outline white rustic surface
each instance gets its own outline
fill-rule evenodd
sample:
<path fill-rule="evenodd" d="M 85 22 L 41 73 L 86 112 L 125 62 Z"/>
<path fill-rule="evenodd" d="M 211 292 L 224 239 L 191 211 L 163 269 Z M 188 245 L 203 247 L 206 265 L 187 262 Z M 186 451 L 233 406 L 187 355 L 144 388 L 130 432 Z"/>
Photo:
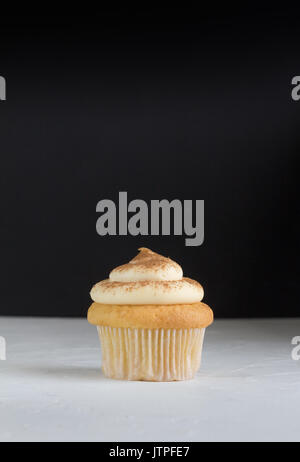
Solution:
<path fill-rule="evenodd" d="M 0 441 L 277 441 L 289 441 L 300 440 L 300 361 L 291 360 L 291 338 L 300 335 L 300 319 L 264 320 L 218 320 L 206 331 L 202 367 L 195 381 L 168 383 L 122 382 L 106 379 L 100 369 L 100 352 L 96 329 L 81 319 L 0 318 L 0 335 L 7 339 L 7 360 L 0 362 Z"/>

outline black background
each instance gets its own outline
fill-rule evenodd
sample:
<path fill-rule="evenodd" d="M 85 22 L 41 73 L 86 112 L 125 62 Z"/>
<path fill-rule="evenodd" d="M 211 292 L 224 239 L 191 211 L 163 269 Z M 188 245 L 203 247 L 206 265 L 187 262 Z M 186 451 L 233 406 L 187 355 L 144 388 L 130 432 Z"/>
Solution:
<path fill-rule="evenodd" d="M 293 8 L 289 11 L 245 10 L 225 14 L 185 9 L 129 11 L 127 7 L 117 8 L 65 16 L 52 10 L 43 16 L 26 14 L 2 15 L 0 21 L 0 74 L 7 79 L 7 101 L 0 103 L 1 189 L 1 260 L 0 315 L 85 316 L 90 301 L 89 292 L 92 284 L 106 277 L 112 268 L 127 261 L 135 255 L 138 247 L 145 246 L 173 258 L 182 265 L 186 276 L 199 280 L 204 286 L 206 302 L 213 308 L 216 317 L 297 316 L 299 312 L 298 278 L 299 232 L 298 162 L 300 147 L 300 103 L 291 99 L 292 77 L 300 74 L 299 48 L 300 40 L 300 16 Z M 185 247 L 184 236 L 140 237 L 101 237 L 96 234 L 96 203 L 103 198 L 118 200 L 118 191 L 127 191 L 130 199 L 205 199 L 205 241 L 201 247 Z"/>

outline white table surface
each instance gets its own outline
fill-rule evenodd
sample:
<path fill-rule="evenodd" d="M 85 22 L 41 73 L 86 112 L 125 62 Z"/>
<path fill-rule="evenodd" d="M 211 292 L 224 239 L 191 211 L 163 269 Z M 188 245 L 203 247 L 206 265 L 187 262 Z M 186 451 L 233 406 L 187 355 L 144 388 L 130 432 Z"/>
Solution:
<path fill-rule="evenodd" d="M 82 319 L 10 318 L 2 317 L 0 321 L 0 336 L 5 337 L 7 345 L 7 359 L 0 361 L 0 441 L 250 441 L 300 441 L 300 362 L 292 359 L 291 337 L 300 336 L 300 319 L 248 320 L 218 320 L 206 330 L 202 365 L 196 379 L 185 382 L 159 383 L 115 381 L 105 378 L 100 369 L 101 357 L 96 329 Z"/>

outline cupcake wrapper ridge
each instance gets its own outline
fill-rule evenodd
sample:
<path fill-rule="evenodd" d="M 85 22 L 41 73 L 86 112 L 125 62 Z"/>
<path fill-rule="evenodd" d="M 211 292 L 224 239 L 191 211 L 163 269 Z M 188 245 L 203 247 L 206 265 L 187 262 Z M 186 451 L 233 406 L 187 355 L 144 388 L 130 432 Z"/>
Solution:
<path fill-rule="evenodd" d="M 192 379 L 200 365 L 205 328 L 175 329 L 167 329 L 127 328 L 104 326 L 97 326 L 99 336 L 102 348 L 102 366 L 105 375 L 113 379 L 155 381 L 171 381 Z"/>

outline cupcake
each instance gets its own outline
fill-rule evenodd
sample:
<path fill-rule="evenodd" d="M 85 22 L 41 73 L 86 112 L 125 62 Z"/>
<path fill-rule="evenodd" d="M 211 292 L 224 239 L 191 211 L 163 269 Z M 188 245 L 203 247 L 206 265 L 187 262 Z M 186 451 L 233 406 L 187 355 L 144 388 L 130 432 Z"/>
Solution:
<path fill-rule="evenodd" d="M 104 374 L 112 379 L 157 381 L 166 381 L 185 380 L 193 378 L 200 365 L 205 328 L 213 322 L 213 312 L 207 305 L 201 302 L 204 294 L 202 286 L 194 280 L 183 277 L 182 269 L 177 263 L 146 248 L 141 248 L 138 255 L 128 263 L 118 267 L 111 271 L 109 278 L 94 285 L 90 293 L 93 302 L 88 311 L 88 321 L 97 327 L 102 348 L 102 362 Z"/>

